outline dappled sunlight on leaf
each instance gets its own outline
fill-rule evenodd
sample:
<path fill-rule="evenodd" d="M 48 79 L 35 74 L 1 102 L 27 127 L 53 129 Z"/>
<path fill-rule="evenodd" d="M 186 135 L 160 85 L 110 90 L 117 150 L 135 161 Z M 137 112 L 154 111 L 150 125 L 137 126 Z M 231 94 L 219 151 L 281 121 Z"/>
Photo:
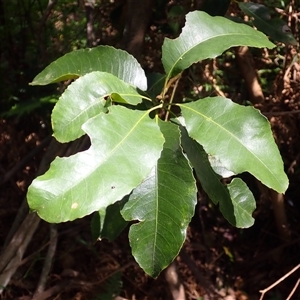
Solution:
<path fill-rule="evenodd" d="M 164 139 L 157 124 L 149 117 L 147 111 L 133 111 L 120 106 L 113 106 L 108 114 L 101 114 L 91 119 L 82 128 L 91 137 L 91 148 L 67 158 L 56 158 L 47 173 L 35 179 L 29 189 L 27 198 L 31 209 L 36 210 L 40 217 L 47 221 L 56 223 L 79 218 L 106 207 L 121 199 L 145 179 L 156 164 L 161 152 Z"/>

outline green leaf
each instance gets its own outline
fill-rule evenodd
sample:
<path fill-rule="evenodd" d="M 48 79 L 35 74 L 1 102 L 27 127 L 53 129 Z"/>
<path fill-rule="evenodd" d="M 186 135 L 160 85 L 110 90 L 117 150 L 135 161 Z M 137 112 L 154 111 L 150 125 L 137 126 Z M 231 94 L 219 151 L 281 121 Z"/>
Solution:
<path fill-rule="evenodd" d="M 159 125 L 166 140 L 161 156 L 148 178 L 135 189 L 121 212 L 123 216 L 126 220 L 138 220 L 139 223 L 132 225 L 130 229 L 129 236 L 132 252 L 136 260 L 146 273 L 156 278 L 162 270 L 167 267 L 178 254 L 186 236 L 186 229 L 194 213 L 194 209 L 197 200 L 196 195 L 196 187 L 191 168 L 180 147 L 180 138 L 178 126 L 160 121 Z"/>
<path fill-rule="evenodd" d="M 136 105 L 142 101 L 142 96 L 137 92 L 135 88 L 119 79 L 111 74 L 103 72 L 93 72 L 83 76 L 71 84 L 65 91 L 54 108 L 52 114 L 52 125 L 55 138 L 61 142 L 68 142 L 76 139 L 86 133 L 82 130 L 82 125 L 91 118 L 102 112 L 107 112 L 105 97 L 112 97 L 114 101 Z"/>
<path fill-rule="evenodd" d="M 283 168 L 283 163 L 277 145 L 275 144 L 269 122 L 260 112 L 252 107 L 245 107 L 234 103 L 230 100 L 222 97 L 214 97 L 212 98 L 206 98 L 192 103 L 184 104 L 178 104 L 181 108 L 189 135 L 204 147 L 205 151 L 210 155 L 215 156 L 225 168 L 237 174 L 247 171 L 253 175 L 265 185 L 281 193 L 285 192 L 288 186 L 288 180 Z"/>
<path fill-rule="evenodd" d="M 222 53 L 229 48 L 235 46 L 239 46 L 266 47 L 271 48 L 275 46 L 269 41 L 265 35 L 244 24 L 238 24 L 223 17 L 210 17 L 207 13 L 198 11 L 187 13 L 186 20 L 186 24 L 182 31 L 181 35 L 177 39 L 171 40 L 166 38 L 162 48 L 162 59 L 164 68 L 168 78 L 173 77 L 187 68 L 194 63 L 207 58 L 214 58 Z"/>
<path fill-rule="evenodd" d="M 257 29 L 265 33 L 270 36 L 273 40 L 281 42 L 287 45 L 298 45 L 297 41 L 294 37 L 286 22 L 284 20 L 277 18 L 272 18 L 270 11 L 265 5 L 256 3 L 248 2 L 247 3 L 243 2 L 238 2 L 239 6 L 242 11 L 246 14 L 254 18 L 253 25 L 257 27 Z"/>
<path fill-rule="evenodd" d="M 121 199 L 128 194 L 146 178 L 156 164 L 163 147 L 164 139 L 156 122 L 148 117 L 149 111 L 135 111 L 119 106 L 112 106 L 108 114 L 100 114 L 85 123 L 82 129 L 91 137 L 91 147 L 87 150 L 66 158 L 56 158 L 46 173 L 34 180 L 29 188 L 27 197 L 30 208 L 36 211 L 41 218 L 49 222 L 54 223 L 77 219 L 100 210 Z"/>
<path fill-rule="evenodd" d="M 196 172 L 198 178 L 203 188 L 213 202 L 215 204 L 216 204 L 223 199 L 224 202 L 228 202 L 230 199 L 229 194 L 225 186 L 220 181 L 221 177 L 214 172 L 209 162 L 207 153 L 204 150 L 202 146 L 189 137 L 187 132 L 185 128 L 181 128 L 182 138 L 182 142 L 183 148 L 187 155 L 190 162 L 194 168 Z M 233 222 L 232 220 L 228 220 L 229 222 Z"/>
<path fill-rule="evenodd" d="M 100 71 L 110 73 L 114 75 L 125 82 L 126 82 L 143 90 L 147 90 L 147 80 L 143 70 L 135 58 L 125 51 L 108 46 L 99 46 L 91 49 L 82 49 L 68 53 L 53 62 L 35 77 L 31 85 L 45 85 L 66 80 L 75 79 L 88 73 L 95 71 Z"/>
<path fill-rule="evenodd" d="M 247 228 L 253 225 L 254 221 L 252 214 L 256 206 L 255 200 L 251 192 L 246 185 L 239 179 L 235 179 L 227 186 L 221 183 L 221 176 L 215 173 L 210 164 L 208 155 L 204 150 L 202 146 L 188 136 L 186 129 L 182 127 L 181 129 L 182 135 L 182 144 L 190 162 L 194 168 L 202 187 L 212 201 L 216 205 L 219 203 L 220 210 L 229 223 L 239 228 Z"/>
<path fill-rule="evenodd" d="M 253 195 L 246 184 L 239 178 L 234 178 L 231 183 L 227 185 L 232 201 L 234 214 L 236 221 L 235 226 L 241 228 L 246 228 L 250 227 L 254 224 L 254 220 L 252 214 L 256 207 L 256 203 L 255 199 Z M 224 216 L 232 215 L 232 210 L 230 206 L 223 202 L 220 202 L 220 210 Z"/>
<path fill-rule="evenodd" d="M 110 242 L 117 238 L 124 228 L 127 226 L 128 222 L 125 221 L 121 215 L 120 211 L 128 199 L 127 195 L 123 200 L 114 203 L 94 213 L 91 223 L 92 234 L 92 238 L 95 242 L 98 239 L 107 238 Z"/>
<path fill-rule="evenodd" d="M 235 175 L 234 172 L 231 171 L 225 168 L 217 158 L 211 155 L 209 155 L 208 158 L 210 164 L 215 173 L 216 173 L 222 177 L 223 178 L 227 178 L 231 177 Z"/>

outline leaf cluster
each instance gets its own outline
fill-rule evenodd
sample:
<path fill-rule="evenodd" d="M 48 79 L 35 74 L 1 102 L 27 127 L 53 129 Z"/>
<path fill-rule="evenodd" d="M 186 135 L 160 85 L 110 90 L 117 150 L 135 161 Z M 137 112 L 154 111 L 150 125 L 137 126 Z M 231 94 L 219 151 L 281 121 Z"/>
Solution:
<path fill-rule="evenodd" d="M 32 85 L 43 85 L 69 79 L 76 79 L 65 91 L 57 102 L 52 114 L 54 137 L 62 143 L 72 141 L 86 134 L 90 137 L 91 147 L 70 157 L 56 158 L 44 175 L 37 177 L 29 188 L 27 197 L 30 208 L 46 221 L 55 223 L 73 220 L 94 213 L 93 228 L 94 237 L 114 239 L 130 221 L 129 239 L 134 257 L 147 274 L 156 277 L 178 255 L 186 236 L 186 231 L 193 215 L 197 199 L 197 179 L 214 204 L 218 205 L 224 216 L 232 225 L 243 228 L 251 226 L 254 221 L 252 214 L 255 208 L 255 199 L 246 184 L 237 175 L 248 171 L 265 185 L 281 193 L 287 189 L 288 181 L 278 149 L 274 141 L 268 120 L 256 109 L 239 105 L 224 97 L 210 97 L 189 103 L 175 102 L 174 95 L 183 71 L 198 61 L 219 56 L 230 47 L 242 45 L 262 48 L 274 46 L 265 35 L 244 24 L 239 24 L 222 17 L 212 17 L 204 12 L 195 11 L 186 15 L 186 24 L 177 40 L 165 39 L 162 49 L 162 58 L 165 74 L 157 75 L 153 84 L 148 87 L 146 74 L 135 59 L 125 51 L 105 46 L 71 52 L 52 63 L 33 80 Z M 225 185 L 222 178 L 234 178 Z"/>

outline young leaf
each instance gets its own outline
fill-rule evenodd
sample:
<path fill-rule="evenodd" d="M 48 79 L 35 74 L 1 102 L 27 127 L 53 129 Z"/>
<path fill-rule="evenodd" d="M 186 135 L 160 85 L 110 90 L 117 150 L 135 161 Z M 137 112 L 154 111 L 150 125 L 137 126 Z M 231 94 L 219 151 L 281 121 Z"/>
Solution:
<path fill-rule="evenodd" d="M 256 206 L 255 200 L 251 192 L 246 185 L 239 179 L 234 179 L 230 184 L 226 186 L 221 183 L 221 176 L 215 173 L 210 164 L 208 156 L 201 145 L 189 137 L 185 128 L 181 127 L 182 137 L 182 144 L 190 162 L 194 168 L 202 187 L 214 204 L 219 204 L 220 211 L 230 224 L 239 228 L 247 228 L 253 225 L 254 221 L 252 214 Z"/>
<path fill-rule="evenodd" d="M 161 156 L 148 178 L 141 183 L 138 187 L 134 189 L 128 201 L 125 205 L 121 213 L 126 220 L 138 220 L 139 224 L 135 224 L 130 227 L 129 236 L 132 252 L 136 260 L 146 273 L 153 277 L 157 277 L 162 270 L 169 265 L 178 254 L 186 236 L 186 229 L 194 213 L 194 209 L 197 200 L 196 195 L 197 190 L 191 168 L 182 152 L 180 145 L 180 138 L 178 126 L 160 121 L 159 125 L 166 140 Z"/>
<path fill-rule="evenodd" d="M 83 125 L 83 130 L 91 137 L 91 148 L 67 158 L 56 158 L 46 173 L 34 180 L 29 188 L 27 197 L 30 208 L 37 211 L 38 215 L 48 222 L 55 223 L 77 219 L 104 208 L 127 195 L 146 178 L 156 164 L 163 147 L 164 139 L 156 122 L 148 117 L 149 111 L 135 111 L 119 106 L 112 106 L 108 114 L 101 114 L 91 119 Z"/>
<path fill-rule="evenodd" d="M 134 57 L 125 51 L 108 46 L 99 46 L 91 49 L 82 49 L 68 53 L 54 61 L 35 77 L 31 85 L 45 85 L 71 79 L 75 79 L 88 73 L 95 71 L 100 71 L 110 73 L 114 75 L 125 82 L 137 87 L 142 90 L 147 90 L 147 80 L 144 71 Z"/>
<path fill-rule="evenodd" d="M 215 156 L 225 168 L 237 174 L 247 171 L 253 175 L 265 185 L 281 193 L 285 192 L 288 186 L 288 180 L 283 168 L 283 163 L 277 145 L 275 144 L 269 122 L 259 111 L 251 107 L 245 107 L 234 103 L 230 100 L 222 97 L 213 97 L 186 104 L 178 104 L 181 108 L 183 116 L 185 120 L 187 130 L 189 135 L 204 147 L 205 151 L 210 155 Z"/>
<path fill-rule="evenodd" d="M 257 29 L 265 33 L 270 36 L 273 40 L 281 42 L 287 45 L 298 45 L 298 43 L 291 32 L 286 22 L 281 19 L 277 18 L 272 18 L 270 12 L 269 8 L 262 4 L 254 3 L 250 2 L 244 3 L 246 2 L 238 2 L 239 6 L 242 11 L 246 14 L 254 18 L 253 25 L 257 27 Z"/>
<path fill-rule="evenodd" d="M 103 72 L 93 72 L 83 76 L 68 86 L 68 87 L 62 95 L 53 110 L 52 115 L 52 125 L 55 138 L 60 142 L 68 142 L 76 139 L 83 135 L 84 133 L 82 126 L 87 120 L 95 116 L 101 112 L 107 112 L 106 101 L 104 98 L 118 93 L 119 97 L 118 98 L 114 96 L 115 101 L 136 105 L 142 101 L 142 96 L 137 92 L 135 88 L 119 79 L 111 74 Z"/>
<path fill-rule="evenodd" d="M 249 46 L 262 48 L 263 47 L 273 48 L 274 44 L 269 41 L 265 35 L 244 24 L 238 24 L 223 17 L 210 17 L 207 13 L 198 11 L 187 13 L 186 20 L 186 24 L 182 31 L 181 35 L 177 39 L 171 40 L 166 37 L 162 49 L 162 62 L 168 78 L 173 77 L 187 68 L 194 63 L 207 58 L 213 58 L 221 54 L 230 47 L 237 46 Z"/>

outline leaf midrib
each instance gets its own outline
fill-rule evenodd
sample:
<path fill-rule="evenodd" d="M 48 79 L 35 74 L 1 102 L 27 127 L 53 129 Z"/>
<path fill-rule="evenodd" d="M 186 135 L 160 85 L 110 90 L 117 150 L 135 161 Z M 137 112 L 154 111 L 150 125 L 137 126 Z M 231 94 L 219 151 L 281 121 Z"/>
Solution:
<path fill-rule="evenodd" d="M 191 47 L 181 55 L 179 57 L 175 62 L 170 70 L 168 74 L 168 80 L 170 77 L 170 73 L 171 75 L 175 67 L 182 58 L 185 55 L 190 51 L 191 51 L 195 48 L 199 46 L 202 46 L 202 43 L 204 43 L 208 41 L 212 40 L 216 38 L 230 36 L 252 36 L 252 34 L 247 34 L 241 33 L 235 32 L 237 33 L 231 33 L 221 34 L 217 36 L 214 36 L 210 38 L 205 39 L 199 42 L 195 45 Z M 241 45 L 239 44 L 235 45 L 230 46 L 232 47 Z M 210 58 L 209 56 L 205 58 L 202 59 Z M 172 40 L 171 41 L 172 43 Z"/>
<path fill-rule="evenodd" d="M 243 144 L 241 140 L 234 135 L 224 127 L 220 125 L 220 124 L 216 122 L 211 118 L 188 106 L 182 105 L 183 104 L 179 104 L 177 105 L 182 106 L 187 109 L 188 109 L 201 116 L 208 121 L 213 123 L 218 127 L 222 129 L 232 137 L 245 149 L 255 158 L 264 166 L 266 170 L 268 170 L 271 175 L 272 173 L 272 176 L 278 183 L 281 186 L 280 182 L 278 181 L 276 176 L 275 175 L 260 158 Z"/>
<path fill-rule="evenodd" d="M 115 145 L 115 146 L 104 159 L 102 159 L 100 163 L 95 165 L 95 166 L 87 176 L 82 178 L 81 180 L 76 181 L 76 183 L 72 184 L 61 196 L 65 195 L 77 185 L 84 181 L 90 176 L 105 162 L 111 157 L 114 152 L 118 149 L 134 130 L 138 125 L 149 113 L 149 111 L 146 111 L 136 123 L 132 128 L 123 138 L 119 143 Z M 92 141 L 92 138 L 91 139 Z"/>

